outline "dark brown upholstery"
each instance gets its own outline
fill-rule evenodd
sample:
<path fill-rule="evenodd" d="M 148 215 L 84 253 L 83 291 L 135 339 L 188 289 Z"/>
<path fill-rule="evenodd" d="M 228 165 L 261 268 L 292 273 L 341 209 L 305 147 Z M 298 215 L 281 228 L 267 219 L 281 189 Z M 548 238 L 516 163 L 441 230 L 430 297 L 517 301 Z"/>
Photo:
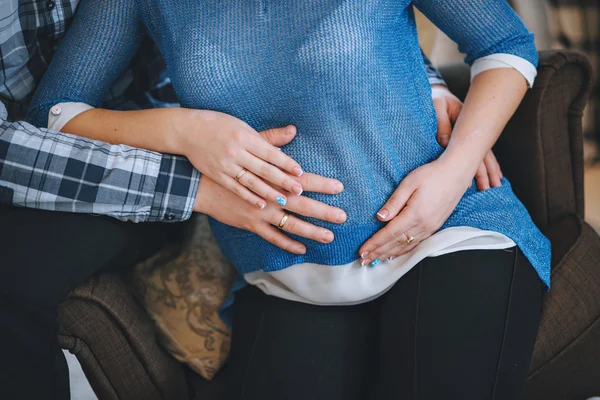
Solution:
<path fill-rule="evenodd" d="M 505 173 L 512 182 L 515 192 L 527 207 L 536 223 L 551 239 L 553 246 L 553 288 L 544 298 L 543 314 L 525 392 L 525 400 L 583 399 L 600 393 L 600 238 L 583 220 L 583 166 L 581 114 L 591 86 L 592 74 L 589 64 L 583 56 L 573 52 L 555 51 L 541 53 L 539 73 L 535 86 L 528 94 L 495 148 Z M 59 343 L 77 355 L 93 387 L 101 399 L 185 399 L 194 394 L 197 400 L 219 400 L 223 384 L 218 377 L 210 383 L 187 373 L 158 346 L 151 321 L 137 303 L 120 277 L 116 275 L 107 275 L 94 279 L 78 288 L 60 308 L 61 330 Z M 465 95 L 469 83 L 468 71 L 463 67 L 453 67 L 442 71 L 454 93 Z M 187 374 L 195 390 L 189 391 L 185 379 Z"/>

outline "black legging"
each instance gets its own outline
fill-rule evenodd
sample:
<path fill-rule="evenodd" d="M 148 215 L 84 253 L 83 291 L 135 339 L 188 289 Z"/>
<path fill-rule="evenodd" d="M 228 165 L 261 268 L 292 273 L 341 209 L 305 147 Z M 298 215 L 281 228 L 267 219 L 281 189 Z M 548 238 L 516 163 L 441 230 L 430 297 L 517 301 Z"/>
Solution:
<path fill-rule="evenodd" d="M 541 307 L 542 285 L 537 275 L 519 249 L 514 248 L 505 250 L 464 251 L 424 260 L 398 281 L 389 292 L 372 302 L 354 306 L 314 306 L 267 296 L 255 287 L 248 287 L 238 293 L 234 308 L 232 347 L 229 365 L 224 371 L 228 387 L 228 400 L 331 400 L 454 399 L 493 400 L 516 399 L 526 376 L 537 332 Z"/>

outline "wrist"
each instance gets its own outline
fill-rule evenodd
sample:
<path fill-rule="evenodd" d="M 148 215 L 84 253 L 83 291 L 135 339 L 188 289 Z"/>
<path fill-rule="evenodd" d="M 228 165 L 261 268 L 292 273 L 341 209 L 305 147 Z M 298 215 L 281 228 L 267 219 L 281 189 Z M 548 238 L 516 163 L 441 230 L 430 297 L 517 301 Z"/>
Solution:
<path fill-rule="evenodd" d="M 209 181 L 208 183 L 206 178 L 202 175 L 199 180 L 198 187 L 195 200 L 194 202 L 193 211 L 204 214 L 209 215 L 209 207 L 210 202 L 208 198 L 209 190 L 207 190 L 207 186 L 209 186 Z"/>
<path fill-rule="evenodd" d="M 190 132 L 194 132 L 194 120 L 193 115 L 190 110 L 183 108 L 170 108 L 168 122 L 169 120 L 170 132 L 171 131 L 169 147 L 173 149 L 173 154 L 178 154 L 186 156 L 189 149 L 190 137 Z"/>
<path fill-rule="evenodd" d="M 442 168 L 446 171 L 452 171 L 457 178 L 458 184 L 466 189 L 471 186 L 472 180 L 476 173 L 481 161 L 474 157 L 467 156 L 462 152 L 446 149 L 438 159 L 437 161 L 443 166 Z"/>

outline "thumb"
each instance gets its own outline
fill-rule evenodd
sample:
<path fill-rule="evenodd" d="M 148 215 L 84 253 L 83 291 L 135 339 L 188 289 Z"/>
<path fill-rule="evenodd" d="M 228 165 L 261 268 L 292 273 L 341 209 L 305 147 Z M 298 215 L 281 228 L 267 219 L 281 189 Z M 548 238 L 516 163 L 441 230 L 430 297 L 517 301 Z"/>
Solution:
<path fill-rule="evenodd" d="M 445 103 L 446 102 L 435 102 L 435 108 L 437 119 L 438 130 L 437 135 L 437 140 L 441 147 L 447 147 L 452 131 L 452 123 L 450 119 L 449 111 Z"/>
<path fill-rule="evenodd" d="M 282 128 L 274 128 L 263 131 L 259 133 L 263 138 L 273 145 L 279 147 L 289 143 L 289 142 L 295 138 L 297 132 L 296 127 L 292 125 L 287 126 Z"/>
<path fill-rule="evenodd" d="M 377 213 L 377 216 L 380 221 L 385 222 L 389 221 L 396 217 L 405 206 L 417 188 L 413 184 L 413 179 L 411 179 L 407 176 L 401 181 L 399 186 L 388 200 Z"/>

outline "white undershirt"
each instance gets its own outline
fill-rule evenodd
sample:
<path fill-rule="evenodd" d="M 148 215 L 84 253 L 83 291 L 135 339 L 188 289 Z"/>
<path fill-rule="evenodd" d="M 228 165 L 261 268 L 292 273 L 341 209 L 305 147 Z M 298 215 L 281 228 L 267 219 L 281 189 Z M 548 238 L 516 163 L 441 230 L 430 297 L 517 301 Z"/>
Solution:
<path fill-rule="evenodd" d="M 384 260 L 375 267 L 362 267 L 359 260 L 348 264 L 336 266 L 329 266 L 309 263 L 297 264 L 276 272 L 255 271 L 244 275 L 245 280 L 250 284 L 255 285 L 267 294 L 289 300 L 319 305 L 351 305 L 367 302 L 383 294 L 390 288 L 406 273 L 426 257 L 434 257 L 458 251 L 481 249 L 507 249 L 516 245 L 511 239 L 502 234 L 470 227 L 454 227 L 442 230 L 422 241 L 419 245 L 409 252 L 392 260 Z M 497 68 L 512 68 L 520 72 L 532 88 L 537 72 L 535 66 L 523 58 L 508 54 L 493 54 L 476 60 L 471 69 L 471 79 L 485 71 Z M 48 114 L 48 128 L 59 132 L 71 119 L 93 107 L 83 103 L 61 103 L 52 107 Z"/>

